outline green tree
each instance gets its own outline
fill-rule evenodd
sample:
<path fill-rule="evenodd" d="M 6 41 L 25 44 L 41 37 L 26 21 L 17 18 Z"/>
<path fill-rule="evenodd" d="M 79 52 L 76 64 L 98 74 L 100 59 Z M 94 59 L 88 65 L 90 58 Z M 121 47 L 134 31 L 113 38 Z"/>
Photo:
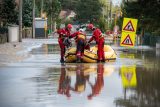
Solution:
<path fill-rule="evenodd" d="M 40 17 L 41 15 L 41 0 L 35 0 L 35 17 Z"/>
<path fill-rule="evenodd" d="M 160 26 L 159 22 L 160 18 L 159 15 L 160 17 L 160 4 L 158 0 L 138 0 L 133 2 L 127 1 L 129 2 L 124 2 L 123 13 L 124 16 L 127 17 L 136 18 L 140 21 L 138 21 L 139 25 L 139 29 L 142 29 L 143 33 L 145 31 L 150 32 L 152 33 L 156 31 L 160 32 Z"/>
<path fill-rule="evenodd" d="M 18 13 L 16 9 L 16 5 L 15 0 L 2 0 L 3 8 L 2 6 L 2 10 L 1 13 L 2 11 L 1 15 L 2 19 L 1 17 L 2 21 L 3 19 L 4 25 L 9 24 L 15 24 L 19 21 L 17 20 L 18 18 Z"/>
<path fill-rule="evenodd" d="M 76 7 L 76 15 L 77 13 L 76 19 L 83 23 L 90 22 L 96 23 L 102 14 L 101 2 L 100 4 L 99 0 L 79 0 L 78 5 Z"/>
<path fill-rule="evenodd" d="M 32 0 L 24 0 L 23 5 L 23 25 L 26 27 L 31 27 L 32 25 Z"/>
<path fill-rule="evenodd" d="M 44 10 L 47 14 L 48 17 L 50 21 L 51 29 L 55 30 L 56 28 L 56 23 L 55 22 L 58 17 L 61 10 L 61 2 L 60 4 L 59 0 L 48 0 L 44 2 Z"/>
<path fill-rule="evenodd" d="M 65 9 L 74 10 L 76 8 L 76 4 L 77 5 L 79 0 L 59 0 L 62 6 L 62 9 L 67 10 Z"/>
<path fill-rule="evenodd" d="M 97 23 L 99 28 L 100 28 L 102 32 L 105 32 L 107 29 L 107 23 L 103 16 L 101 16 L 98 21 Z"/>

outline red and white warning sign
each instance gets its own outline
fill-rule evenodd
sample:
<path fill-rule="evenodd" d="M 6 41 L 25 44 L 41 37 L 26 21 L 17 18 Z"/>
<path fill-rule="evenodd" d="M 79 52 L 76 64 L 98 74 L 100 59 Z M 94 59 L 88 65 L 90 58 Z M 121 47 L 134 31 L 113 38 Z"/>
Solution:
<path fill-rule="evenodd" d="M 133 44 L 131 39 L 129 35 L 130 34 L 128 34 L 122 43 L 124 45 L 131 45 L 132 47 Z"/>
<path fill-rule="evenodd" d="M 127 23 L 127 24 L 123 29 L 123 30 L 128 31 L 134 32 L 135 31 L 132 23 L 131 20 Z"/>
<path fill-rule="evenodd" d="M 137 24 L 138 20 L 137 19 L 125 18 L 124 18 L 123 22 L 122 31 L 126 32 L 135 33 L 136 33 Z"/>
<path fill-rule="evenodd" d="M 137 34 L 133 33 L 122 32 L 121 40 L 120 45 L 123 46 L 133 47 L 135 42 L 135 35 Z"/>

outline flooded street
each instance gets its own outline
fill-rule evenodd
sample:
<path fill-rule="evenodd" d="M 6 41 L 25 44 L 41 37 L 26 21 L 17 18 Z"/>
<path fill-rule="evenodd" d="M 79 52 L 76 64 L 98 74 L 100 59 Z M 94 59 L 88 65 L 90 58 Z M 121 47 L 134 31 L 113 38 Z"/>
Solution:
<path fill-rule="evenodd" d="M 63 64 L 59 63 L 59 45 L 47 44 L 49 45 L 44 45 L 40 48 L 33 49 L 30 53 L 33 56 L 19 63 L 13 63 L 7 66 L 0 66 L 0 107 L 160 107 L 160 87 L 159 83 L 160 79 L 160 50 L 144 46 L 145 47 L 138 47 L 134 49 L 126 49 L 118 46 L 112 45 L 115 50 L 117 54 L 117 58 L 115 62 L 99 63 L 67 63 Z"/>

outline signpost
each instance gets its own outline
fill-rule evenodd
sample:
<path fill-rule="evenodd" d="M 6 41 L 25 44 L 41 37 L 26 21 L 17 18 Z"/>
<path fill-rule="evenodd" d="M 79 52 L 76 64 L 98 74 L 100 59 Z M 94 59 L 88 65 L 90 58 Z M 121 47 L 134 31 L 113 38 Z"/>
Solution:
<path fill-rule="evenodd" d="M 124 17 L 122 29 L 122 34 L 121 39 L 120 46 L 133 47 L 134 47 L 135 43 L 135 39 L 136 35 L 137 24 L 138 20 L 137 19 L 125 18 Z"/>

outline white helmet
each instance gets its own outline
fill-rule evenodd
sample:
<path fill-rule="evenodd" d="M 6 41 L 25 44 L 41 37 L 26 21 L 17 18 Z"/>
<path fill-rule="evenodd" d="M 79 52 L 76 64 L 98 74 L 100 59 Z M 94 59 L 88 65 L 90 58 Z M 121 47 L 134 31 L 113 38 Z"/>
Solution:
<path fill-rule="evenodd" d="M 79 32 L 83 32 L 85 31 L 81 28 L 80 30 L 79 28 Z"/>

